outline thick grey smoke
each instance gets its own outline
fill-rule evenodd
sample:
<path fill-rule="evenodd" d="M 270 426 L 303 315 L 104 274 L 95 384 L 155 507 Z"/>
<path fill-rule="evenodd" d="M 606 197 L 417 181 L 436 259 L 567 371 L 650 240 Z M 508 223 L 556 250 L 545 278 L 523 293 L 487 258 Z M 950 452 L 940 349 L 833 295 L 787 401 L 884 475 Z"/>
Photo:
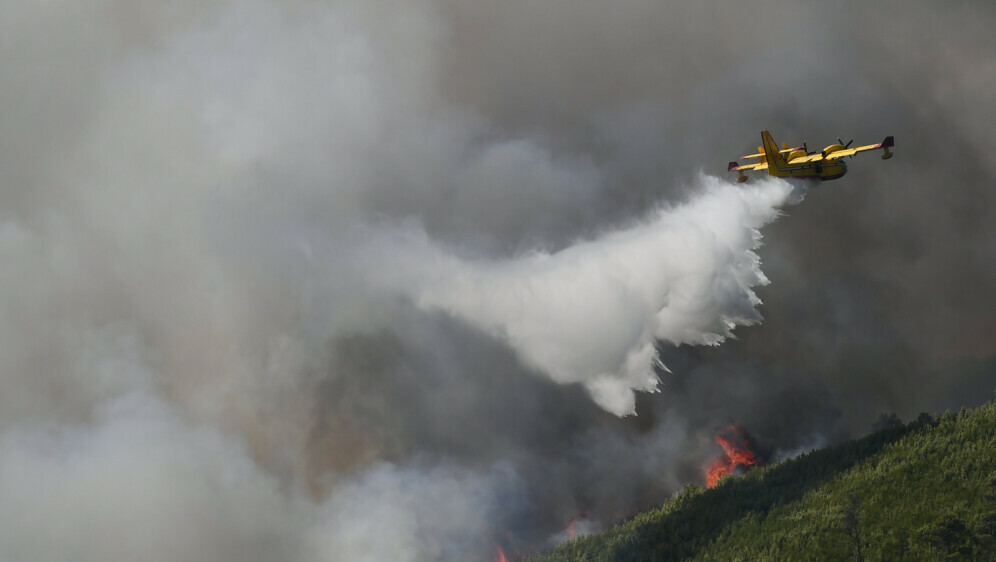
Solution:
<path fill-rule="evenodd" d="M 994 7 L 977 3 L 892 2 L 827 7 L 777 0 L 732 9 L 725 3 L 454 1 L 447 0 L 138 2 L 10 3 L 0 8 L 0 168 L 0 558 L 7 560 L 209 559 L 272 560 L 472 560 L 544 547 L 580 514 L 589 530 L 661 501 L 688 482 L 700 482 L 715 429 L 738 422 L 773 450 L 788 452 L 862 433 L 885 410 L 901 415 L 980 403 L 996 384 L 992 315 L 996 277 L 994 130 Z M 770 225 L 791 195 L 788 184 L 768 180 L 736 187 L 714 178 L 767 127 L 781 141 L 829 144 L 838 135 L 870 142 L 895 134 L 896 159 L 855 158 L 845 178 L 819 187 Z"/>

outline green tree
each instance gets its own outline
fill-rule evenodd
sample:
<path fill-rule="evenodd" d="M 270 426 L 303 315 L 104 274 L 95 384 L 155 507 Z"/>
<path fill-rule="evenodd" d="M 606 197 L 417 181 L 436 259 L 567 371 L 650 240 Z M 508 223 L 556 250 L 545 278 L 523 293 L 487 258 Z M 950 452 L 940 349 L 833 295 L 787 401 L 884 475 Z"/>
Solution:
<path fill-rule="evenodd" d="M 921 532 L 922 539 L 934 549 L 936 553 L 940 555 L 940 559 L 949 561 L 970 560 L 974 550 L 974 537 L 962 520 L 952 513 L 948 512 L 944 514 L 936 521 Z"/>
<path fill-rule="evenodd" d="M 976 541 L 979 548 L 979 559 L 991 562 L 996 554 L 996 475 L 990 478 L 983 496 L 984 510 L 975 529 Z"/>
<path fill-rule="evenodd" d="M 890 530 L 886 535 L 882 551 L 882 560 L 895 560 L 898 562 L 905 562 L 910 553 L 909 537 L 906 529 L 901 527 Z"/>
<path fill-rule="evenodd" d="M 848 504 L 845 508 L 839 524 L 838 531 L 844 535 L 844 542 L 850 549 L 856 562 L 863 562 L 864 558 L 862 548 L 862 541 L 860 519 L 860 501 L 857 495 L 852 493 L 848 498 Z"/>

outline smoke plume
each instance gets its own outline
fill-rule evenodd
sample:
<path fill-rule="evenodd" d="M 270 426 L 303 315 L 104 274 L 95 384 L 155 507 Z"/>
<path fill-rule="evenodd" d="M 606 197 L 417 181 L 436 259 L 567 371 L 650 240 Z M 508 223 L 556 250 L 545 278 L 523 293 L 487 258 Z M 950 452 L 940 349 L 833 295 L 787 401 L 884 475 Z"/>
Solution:
<path fill-rule="evenodd" d="M 733 11 L 724 3 L 415 0 L 274 0 L 178 2 L 52 1 L 0 6 L 0 260 L 0 560 L 481 560 L 536 551 L 568 536 L 572 520 L 592 531 L 665 500 L 687 483 L 703 483 L 718 429 L 738 424 L 766 449 L 788 453 L 862 434 L 886 411 L 907 419 L 920 411 L 978 405 L 996 386 L 991 310 L 996 309 L 996 206 L 993 191 L 995 8 L 977 3 L 892 2 L 825 7 L 785 0 L 763 0 Z M 843 179 L 803 191 L 762 176 L 740 186 L 719 178 L 727 162 L 753 148 L 762 128 L 786 142 L 896 139 L 895 159 L 855 158 Z"/>

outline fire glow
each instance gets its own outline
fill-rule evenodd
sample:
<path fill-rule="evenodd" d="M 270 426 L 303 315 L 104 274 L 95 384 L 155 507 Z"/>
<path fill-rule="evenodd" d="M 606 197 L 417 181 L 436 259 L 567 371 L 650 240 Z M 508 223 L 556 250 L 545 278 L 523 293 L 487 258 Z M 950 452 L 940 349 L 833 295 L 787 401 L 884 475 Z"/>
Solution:
<path fill-rule="evenodd" d="M 570 520 L 564 532 L 564 540 L 569 541 L 573 540 L 581 536 L 586 535 L 591 533 L 590 526 L 591 524 L 588 518 L 588 512 L 584 512 Z"/>
<path fill-rule="evenodd" d="M 715 437 L 715 442 L 723 448 L 723 454 L 710 463 L 706 472 L 706 483 L 708 488 L 714 488 L 724 476 L 745 471 L 759 465 L 756 455 L 751 449 L 751 443 L 744 430 L 737 426 L 731 426 Z"/>
<path fill-rule="evenodd" d="M 493 562 L 510 562 L 503 549 L 499 546 L 497 547 L 495 556 Z"/>

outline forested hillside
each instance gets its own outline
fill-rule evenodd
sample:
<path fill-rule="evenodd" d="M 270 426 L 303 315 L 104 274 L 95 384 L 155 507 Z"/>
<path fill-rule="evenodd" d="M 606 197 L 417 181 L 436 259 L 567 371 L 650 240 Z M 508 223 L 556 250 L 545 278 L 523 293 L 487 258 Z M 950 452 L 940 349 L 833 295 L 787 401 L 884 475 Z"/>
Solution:
<path fill-rule="evenodd" d="M 714 490 L 691 486 L 665 505 L 597 535 L 576 539 L 532 560 L 539 562 L 584 561 L 709 560 L 996 560 L 996 402 L 992 401 L 978 408 L 934 417 L 924 414 L 911 423 L 881 430 L 864 438 L 814 452 L 738 477 L 726 477 Z"/>

